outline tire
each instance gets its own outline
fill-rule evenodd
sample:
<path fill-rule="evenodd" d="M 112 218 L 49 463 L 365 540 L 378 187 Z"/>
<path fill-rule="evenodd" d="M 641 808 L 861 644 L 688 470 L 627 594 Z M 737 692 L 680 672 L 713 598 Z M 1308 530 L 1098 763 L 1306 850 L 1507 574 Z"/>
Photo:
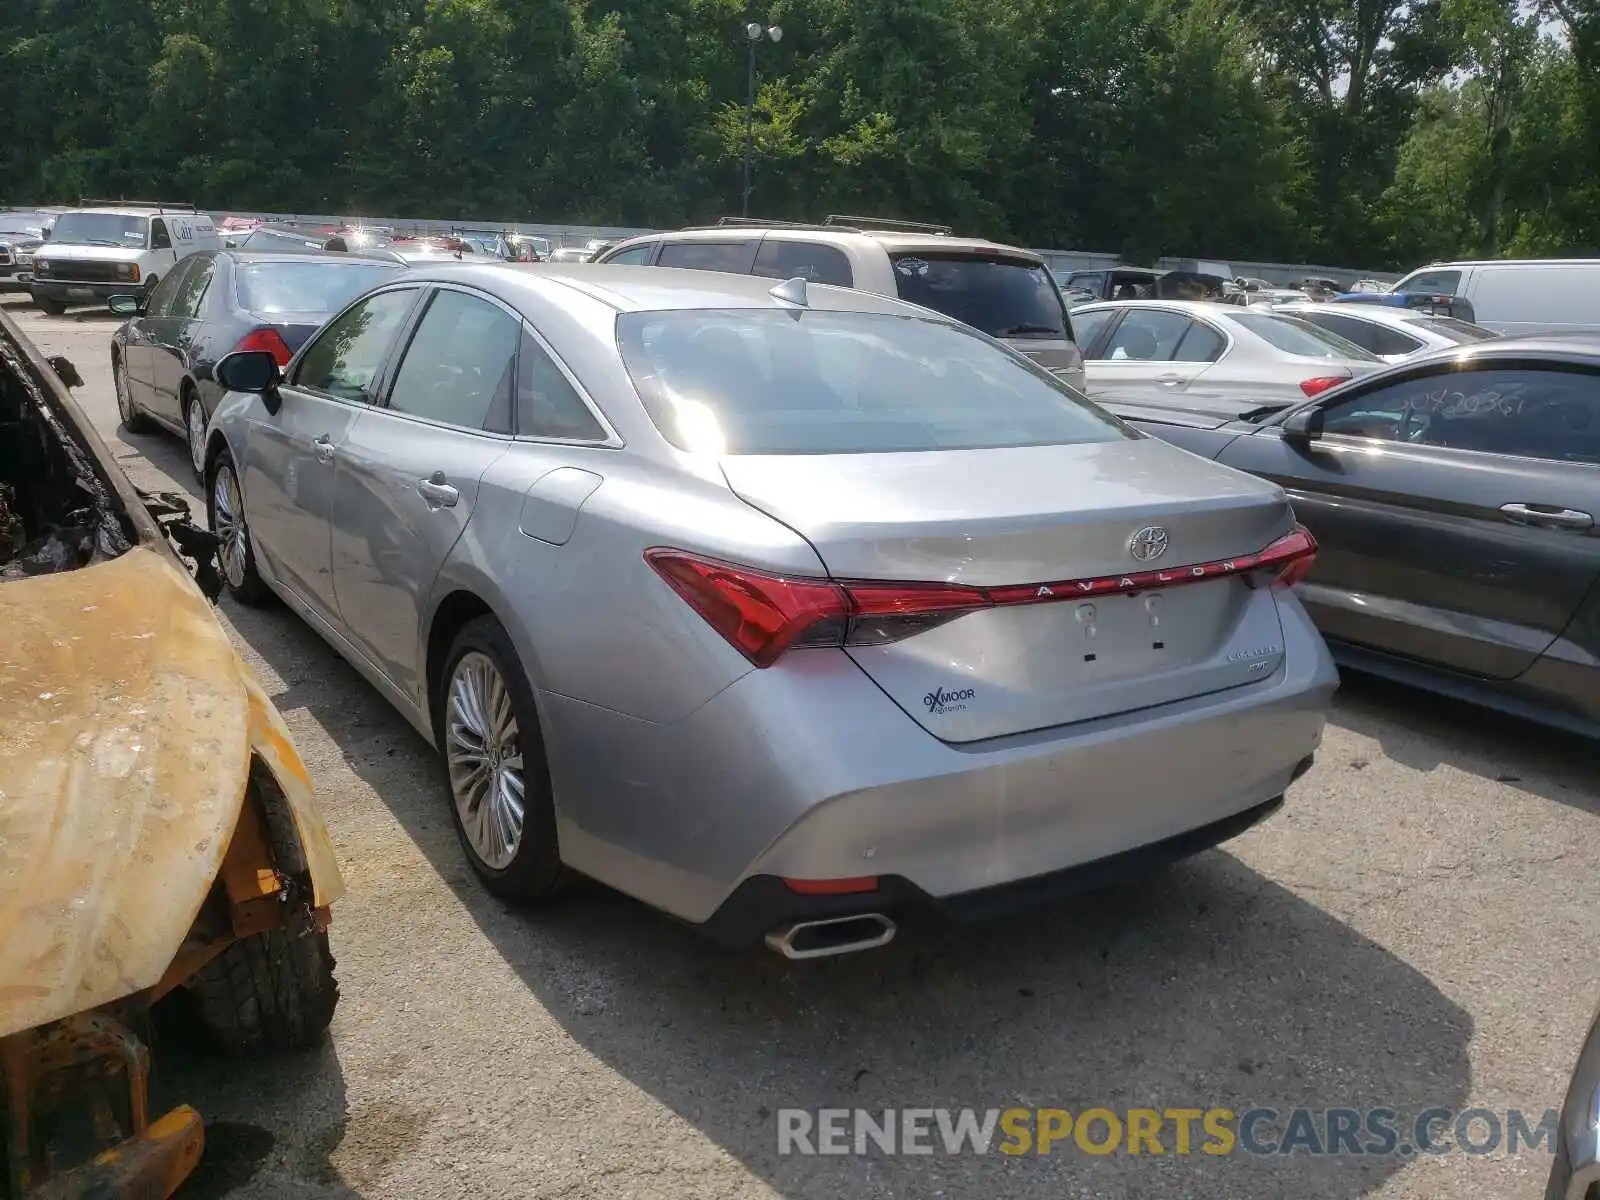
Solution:
<path fill-rule="evenodd" d="M 152 427 L 150 419 L 137 409 L 132 398 L 130 386 L 124 361 L 119 355 L 113 362 L 113 381 L 121 424 L 126 431 L 132 433 L 140 433 L 149 432 Z"/>
<path fill-rule="evenodd" d="M 64 315 L 67 310 L 67 305 L 63 302 L 55 299 L 44 297 L 35 297 L 34 302 L 35 306 L 48 315 L 55 316 Z"/>
<path fill-rule="evenodd" d="M 500 898 L 524 904 L 538 903 L 555 895 L 564 881 L 548 770 L 536 703 L 509 635 L 492 615 L 474 618 L 457 635 L 447 655 L 434 706 L 436 742 L 446 766 L 445 791 L 451 817 L 469 863 L 488 891 Z M 520 779 L 522 815 L 514 839 L 506 836 L 517 793 L 513 779 Z M 505 705 L 496 704 L 495 682 L 503 691 Z M 475 704 L 470 692 L 478 688 Z"/>
<path fill-rule="evenodd" d="M 197 479 L 205 482 L 206 427 L 206 411 L 193 384 L 183 387 L 183 416 L 191 464 Z M 197 415 L 200 423 L 197 432 L 193 423 Z"/>
<path fill-rule="evenodd" d="M 202 1024 L 228 1054 L 243 1055 L 306 1049 L 322 1041 L 340 997 L 327 933 L 280 927 L 241 938 L 200 970 L 188 985 Z"/>
<path fill-rule="evenodd" d="M 259 606 L 269 601 L 270 591 L 259 573 L 253 551 L 253 545 L 244 511 L 242 493 L 231 456 L 223 450 L 211 466 L 207 491 L 208 528 L 218 537 L 218 565 L 229 593 L 236 601 L 249 606 Z"/>

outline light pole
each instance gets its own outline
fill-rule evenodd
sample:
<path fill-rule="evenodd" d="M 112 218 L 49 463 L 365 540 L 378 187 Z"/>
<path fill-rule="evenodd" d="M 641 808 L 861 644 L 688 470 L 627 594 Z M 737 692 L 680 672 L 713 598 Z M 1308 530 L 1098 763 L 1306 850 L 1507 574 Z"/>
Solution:
<path fill-rule="evenodd" d="M 756 51 L 758 43 L 767 38 L 776 43 L 781 41 L 783 30 L 777 26 L 764 26 L 757 22 L 750 22 L 745 27 L 748 52 L 748 78 L 743 169 L 742 216 L 749 217 L 753 144 L 753 121 L 756 92 Z"/>

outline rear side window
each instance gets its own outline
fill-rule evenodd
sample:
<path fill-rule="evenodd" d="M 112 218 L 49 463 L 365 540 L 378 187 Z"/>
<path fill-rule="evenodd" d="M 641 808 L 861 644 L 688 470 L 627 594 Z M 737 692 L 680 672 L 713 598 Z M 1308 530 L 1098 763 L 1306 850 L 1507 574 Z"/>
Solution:
<path fill-rule="evenodd" d="M 754 243 L 750 241 L 725 242 L 686 241 L 665 243 L 657 261 L 658 266 L 741 273 L 748 271 L 753 255 Z"/>
<path fill-rule="evenodd" d="M 565 375 L 533 336 L 523 329 L 516 371 L 517 434 L 524 437 L 569 440 L 604 441 L 606 433 Z"/>
<path fill-rule="evenodd" d="M 1182 338 L 1173 357 L 1175 361 L 1192 362 L 1212 362 L 1218 359 L 1226 347 L 1226 339 L 1218 332 L 1209 326 L 1198 321 L 1192 321 Z"/>
<path fill-rule="evenodd" d="M 1073 314 L 1072 322 L 1079 347 L 1087 358 L 1092 351 L 1093 345 L 1102 332 L 1117 314 L 1116 309 L 1097 309 L 1092 311 L 1075 310 Z"/>
<path fill-rule="evenodd" d="M 717 454 L 771 454 L 909 452 L 1114 441 L 1136 436 L 1047 372 L 956 325 L 933 319 L 812 309 L 800 313 L 760 310 L 681 310 L 622 314 L 617 321 L 623 360 L 655 424 L 672 444 L 693 452 Z"/>
<path fill-rule="evenodd" d="M 1336 334 L 1305 321 L 1279 314 L 1247 313 L 1230 316 L 1234 323 L 1284 353 L 1302 357 L 1367 361 L 1378 361 L 1375 356 L 1360 346 Z"/>
<path fill-rule="evenodd" d="M 848 257 L 836 247 L 818 243 L 780 240 L 767 237 L 763 242 L 757 255 L 753 273 L 758 276 L 781 279 L 800 277 L 812 282 L 848 287 L 853 286 L 853 276 Z"/>
<path fill-rule="evenodd" d="M 644 244 L 623 250 L 604 259 L 605 264 L 626 265 L 648 265 L 657 243 L 649 242 Z"/>
<path fill-rule="evenodd" d="M 936 311 L 998 338 L 1072 338 L 1061 299 L 1045 267 L 1022 260 L 964 254 L 929 254 L 908 253 L 891 256 L 900 298 Z"/>

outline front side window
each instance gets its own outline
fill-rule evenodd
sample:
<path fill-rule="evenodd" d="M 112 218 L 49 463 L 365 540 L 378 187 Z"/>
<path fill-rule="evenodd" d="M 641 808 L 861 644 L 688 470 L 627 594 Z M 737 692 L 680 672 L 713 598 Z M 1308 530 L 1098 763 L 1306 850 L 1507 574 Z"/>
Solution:
<path fill-rule="evenodd" d="M 190 268 L 185 272 L 174 294 L 169 315 L 184 319 L 195 318 L 211 281 L 215 266 L 215 256 L 209 253 L 190 256 Z"/>
<path fill-rule="evenodd" d="M 364 299 L 330 322 L 303 353 L 294 381 L 297 386 L 365 405 L 374 402 L 374 383 L 386 353 L 415 301 L 415 289 L 406 288 L 380 293 Z"/>
<path fill-rule="evenodd" d="M 625 249 L 605 259 L 605 263 L 609 265 L 648 265 L 657 243 L 650 242 Z"/>
<path fill-rule="evenodd" d="M 811 282 L 848 287 L 853 286 L 853 275 L 848 257 L 842 250 L 826 244 L 776 239 L 768 237 L 762 244 L 756 258 L 753 274 L 778 279 L 803 278 Z"/>
<path fill-rule="evenodd" d="M 510 431 L 510 401 L 515 360 L 521 331 L 519 322 L 502 308 L 476 295 L 443 289 L 435 295 L 414 334 L 397 371 L 387 404 L 391 410 L 470 430 Z"/>
<path fill-rule="evenodd" d="M 1116 441 L 1138 436 L 1049 373 L 958 325 L 932 319 L 850 311 L 692 310 L 627 313 L 617 319 L 623 360 L 657 428 L 679 449 L 712 454 L 828 454 L 909 452 Z"/>
<path fill-rule="evenodd" d="M 1425 270 L 1417 272 L 1395 285 L 1393 291 L 1431 294 L 1436 295 L 1455 295 L 1461 283 L 1461 271 L 1452 270 Z"/>
<path fill-rule="evenodd" d="M 1046 268 L 1024 260 L 968 254 L 908 253 L 891 255 L 899 298 L 933 310 L 997 338 L 1072 339 L 1062 300 Z"/>
<path fill-rule="evenodd" d="M 1192 322 L 1186 315 L 1166 310 L 1133 308 L 1128 310 L 1099 357 L 1111 361 L 1171 361 Z"/>
<path fill-rule="evenodd" d="M 728 242 L 686 241 L 664 244 L 657 262 L 658 266 L 738 273 L 746 272 L 751 262 L 754 243 L 749 241 Z"/>
<path fill-rule="evenodd" d="M 171 248 L 172 244 L 165 222 L 157 218 L 151 220 L 150 233 L 150 248 L 155 249 Z"/>
<path fill-rule="evenodd" d="M 165 278 L 161 279 L 150 296 L 144 314 L 148 318 L 162 318 L 176 315 L 176 305 L 185 279 L 196 265 L 193 261 L 185 260 L 178 263 Z"/>
<path fill-rule="evenodd" d="M 1600 463 L 1600 377 L 1577 370 L 1519 367 L 1446 371 L 1389 385 L 1333 405 L 1324 412 L 1324 433 L 1446 448 L 1578 463 Z"/>

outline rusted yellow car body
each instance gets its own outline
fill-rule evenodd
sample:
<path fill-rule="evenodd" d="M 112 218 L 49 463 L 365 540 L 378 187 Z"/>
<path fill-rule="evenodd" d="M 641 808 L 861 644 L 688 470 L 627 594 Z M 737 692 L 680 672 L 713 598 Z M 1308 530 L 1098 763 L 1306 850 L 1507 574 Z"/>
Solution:
<path fill-rule="evenodd" d="M 156 1119 L 145 1111 L 149 1051 L 136 1031 L 153 1001 L 196 980 L 212 962 L 252 935 L 273 934 L 264 962 L 278 962 L 291 935 L 325 939 L 330 906 L 344 891 L 339 868 L 307 773 L 276 710 L 229 641 L 201 590 L 50 368 L 0 313 L 0 404 L 31 402 L 105 512 L 106 529 L 83 564 L 26 578 L 0 577 L 0 1117 L 0 1197 L 167 1196 L 196 1165 L 204 1142 L 199 1117 L 185 1106 Z M 82 1157 L 74 1162 L 44 1140 L 63 1112 L 83 1118 Z M 318 1036 L 337 996 L 326 951 L 328 998 Z"/>

